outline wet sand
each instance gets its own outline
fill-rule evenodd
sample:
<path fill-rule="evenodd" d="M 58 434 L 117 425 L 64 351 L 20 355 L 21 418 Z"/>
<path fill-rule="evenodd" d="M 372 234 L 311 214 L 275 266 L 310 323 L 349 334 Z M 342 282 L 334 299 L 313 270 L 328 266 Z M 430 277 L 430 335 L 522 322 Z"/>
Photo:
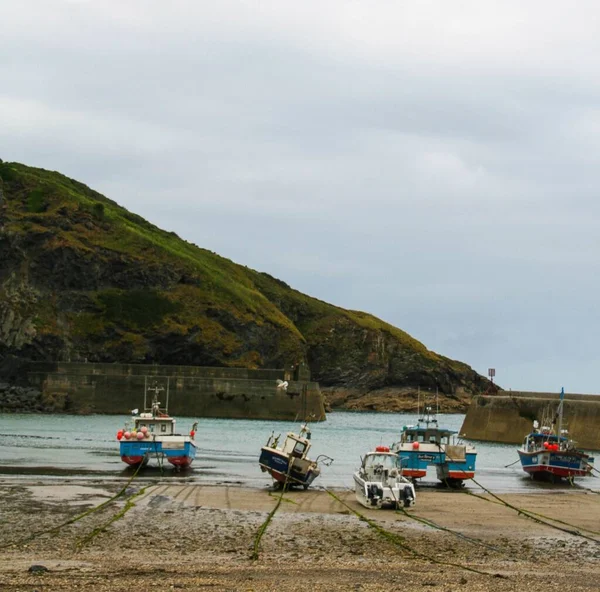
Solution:
<path fill-rule="evenodd" d="M 96 591 L 195 590 L 388 590 L 395 589 L 443 591 L 510 590 L 599 590 L 600 575 L 600 495 L 579 490 L 559 493 L 502 495 L 503 499 L 514 506 L 570 523 L 566 530 L 580 529 L 589 539 L 539 524 L 488 497 L 488 502 L 458 491 L 417 491 L 417 505 L 406 514 L 385 510 L 370 510 L 358 505 L 351 491 L 333 491 L 347 506 L 322 490 L 286 492 L 262 539 L 258 559 L 251 560 L 256 534 L 279 499 L 279 492 L 233 486 L 213 486 L 194 484 L 147 484 L 133 482 L 123 498 L 55 532 L 0 549 L 0 591 L 32 591 L 88 589 Z M 20 540 L 32 533 L 58 525 L 105 500 L 118 491 L 119 485 L 109 481 L 53 483 L 22 481 L 0 483 L 0 546 Z M 456 532 L 440 531 L 413 518 L 425 519 Z M 48 571 L 30 574 L 31 565 L 43 565 Z M 354 510 L 373 522 L 359 519 Z"/>

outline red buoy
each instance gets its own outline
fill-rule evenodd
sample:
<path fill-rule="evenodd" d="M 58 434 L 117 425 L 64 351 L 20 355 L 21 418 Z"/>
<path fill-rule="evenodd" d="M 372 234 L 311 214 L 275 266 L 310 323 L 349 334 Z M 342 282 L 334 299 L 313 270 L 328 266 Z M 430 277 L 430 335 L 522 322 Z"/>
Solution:
<path fill-rule="evenodd" d="M 413 446 L 412 444 L 413 449 L 418 450 L 420 446 L 418 441 L 413 442 Z"/>
<path fill-rule="evenodd" d="M 124 432 L 123 430 L 119 430 L 117 433 L 117 439 L 120 440 L 122 439 Z"/>

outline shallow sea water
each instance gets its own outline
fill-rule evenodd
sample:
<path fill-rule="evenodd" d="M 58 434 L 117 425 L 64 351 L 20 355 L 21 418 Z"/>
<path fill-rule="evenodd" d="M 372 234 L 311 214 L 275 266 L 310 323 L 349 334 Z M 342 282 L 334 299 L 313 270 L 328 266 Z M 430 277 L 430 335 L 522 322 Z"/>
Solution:
<path fill-rule="evenodd" d="M 122 479 L 130 477 L 133 471 L 121 462 L 116 432 L 129 420 L 127 416 L 92 415 L 88 416 L 62 415 L 0 414 L 0 478 L 4 481 L 36 476 L 49 480 L 70 478 L 85 479 Z M 169 466 L 162 474 L 158 468 L 148 466 L 138 477 L 145 480 L 175 480 L 213 484 L 236 484 L 254 487 L 265 487 L 271 484 L 270 477 L 259 469 L 258 460 L 260 450 L 272 432 L 284 436 L 289 431 L 297 431 L 301 424 L 292 422 L 198 418 L 198 454 L 191 469 L 178 473 Z M 375 413 L 329 412 L 327 422 L 311 424 L 312 440 L 311 459 L 323 453 L 334 459 L 332 465 L 322 467 L 322 474 L 314 483 L 313 488 L 326 487 L 344 488 L 353 486 L 352 474 L 359 467 L 361 455 L 379 445 L 389 445 L 398 440 L 403 425 L 416 424 L 417 414 Z M 498 492 L 559 492 L 572 489 L 571 484 L 550 484 L 533 481 L 520 468 L 515 445 L 474 442 L 478 452 L 476 480 L 489 489 Z M 462 414 L 438 415 L 439 425 L 459 431 L 464 418 Z M 575 481 L 575 487 L 600 491 L 600 478 L 592 477 Z M 177 417 L 179 432 L 187 433 L 196 419 Z M 433 466 L 427 478 L 421 481 L 424 487 L 438 487 Z M 470 481 L 466 487 L 475 491 L 480 489 Z"/>

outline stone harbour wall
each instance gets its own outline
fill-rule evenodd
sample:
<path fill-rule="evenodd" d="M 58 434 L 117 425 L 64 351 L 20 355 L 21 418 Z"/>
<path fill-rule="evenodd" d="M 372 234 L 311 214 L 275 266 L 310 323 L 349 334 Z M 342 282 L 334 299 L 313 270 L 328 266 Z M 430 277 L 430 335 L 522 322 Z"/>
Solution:
<path fill-rule="evenodd" d="M 520 444 L 531 430 L 534 419 L 546 425 L 556 412 L 559 402 L 559 393 L 547 393 L 515 391 L 499 391 L 498 395 L 483 395 L 475 397 L 471 403 L 460 431 L 467 439 L 516 444 Z M 568 429 L 570 437 L 574 439 L 579 447 L 588 450 L 600 450 L 600 396 L 594 395 L 566 394 L 564 402 L 563 429 Z"/>
<path fill-rule="evenodd" d="M 40 391 L 43 406 L 56 412 L 77 413 L 124 414 L 135 408 L 143 409 L 146 388 L 156 386 L 161 389 L 160 399 L 164 406 L 168 402 L 169 412 L 175 416 L 253 419 L 300 420 L 324 421 L 326 417 L 323 400 L 318 383 L 312 382 L 305 368 L 253 370 L 238 368 L 81 363 L 31 363 L 27 372 L 29 386 Z M 288 382 L 287 389 L 277 387 L 277 380 Z M 145 403 L 150 406 L 150 395 Z"/>

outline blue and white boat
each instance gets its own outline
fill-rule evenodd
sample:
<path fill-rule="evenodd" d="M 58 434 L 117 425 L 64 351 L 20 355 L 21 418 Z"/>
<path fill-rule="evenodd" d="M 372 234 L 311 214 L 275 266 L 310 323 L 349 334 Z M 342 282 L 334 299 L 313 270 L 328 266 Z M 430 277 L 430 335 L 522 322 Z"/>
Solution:
<path fill-rule="evenodd" d="M 144 411 L 140 413 L 137 409 L 132 412 L 133 427 L 130 429 L 128 424 L 117 432 L 117 439 L 120 444 L 120 453 L 122 461 L 132 466 L 144 466 L 154 458 L 161 467 L 165 459 L 178 469 L 190 467 L 196 455 L 197 446 L 195 440 L 197 422 L 194 423 L 188 434 L 181 434 L 176 432 L 176 420 L 168 414 L 168 392 L 166 406 L 161 408 L 161 403 L 158 399 L 159 393 L 165 389 L 156 385 L 145 389 L 144 402 Z M 146 393 L 154 393 L 150 407 L 146 406 Z"/>
<path fill-rule="evenodd" d="M 438 421 L 432 414 L 431 407 L 426 407 L 424 416 L 418 419 L 417 425 L 409 425 L 402 427 L 401 440 L 391 445 L 391 450 L 399 455 L 402 471 L 402 475 L 416 480 L 426 476 L 429 466 L 435 467 L 437 478 L 447 484 L 453 486 L 461 486 L 465 480 L 473 478 L 475 474 L 477 452 L 474 446 L 456 438 L 456 431 L 438 426 Z"/>
<path fill-rule="evenodd" d="M 554 481 L 558 479 L 589 476 L 592 470 L 594 459 L 582 450 L 577 449 L 575 442 L 568 437 L 568 431 L 563 426 L 564 387 L 561 391 L 559 405 L 550 426 L 540 426 L 536 419 L 533 423 L 533 431 L 526 436 L 522 446 L 518 451 L 522 469 L 533 477 L 544 478 Z M 554 428 L 558 420 L 558 429 Z"/>
<path fill-rule="evenodd" d="M 268 472 L 278 485 L 283 486 L 301 485 L 305 490 L 320 474 L 319 460 L 322 460 L 326 465 L 333 461 L 325 455 L 321 455 L 315 460 L 310 460 L 307 456 L 311 446 L 311 431 L 305 422 L 301 427 L 299 434 L 288 433 L 282 445 L 279 446 L 280 435 L 275 437 L 271 434 L 266 445 L 262 447 L 259 459 L 259 466 L 263 472 Z"/>

